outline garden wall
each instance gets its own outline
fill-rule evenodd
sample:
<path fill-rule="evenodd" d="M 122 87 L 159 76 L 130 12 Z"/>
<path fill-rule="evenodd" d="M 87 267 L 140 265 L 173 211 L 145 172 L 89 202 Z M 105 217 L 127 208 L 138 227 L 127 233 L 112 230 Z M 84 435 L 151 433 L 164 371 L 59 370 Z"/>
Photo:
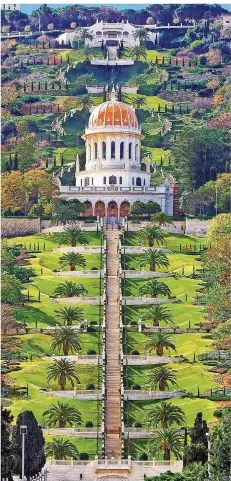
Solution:
<path fill-rule="evenodd" d="M 211 220 L 206 220 L 192 219 L 186 218 L 186 228 L 185 233 L 188 234 L 194 234 L 200 236 L 205 236 L 207 233 L 210 221 Z"/>
<path fill-rule="evenodd" d="M 1 229 L 2 237 L 6 238 L 9 237 L 23 236 L 31 234 L 39 233 L 40 231 L 40 219 L 38 218 L 28 219 L 30 218 L 2 218 L 1 221 Z"/>

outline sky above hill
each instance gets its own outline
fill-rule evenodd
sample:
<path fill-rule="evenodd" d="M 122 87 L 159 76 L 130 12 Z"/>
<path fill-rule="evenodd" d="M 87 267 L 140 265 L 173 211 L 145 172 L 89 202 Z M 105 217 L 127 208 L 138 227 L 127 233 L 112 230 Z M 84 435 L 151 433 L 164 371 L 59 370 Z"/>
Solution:
<path fill-rule="evenodd" d="M 144 3 L 128 4 L 124 4 L 120 3 L 122 4 L 105 4 L 105 6 L 110 6 L 115 8 L 119 10 L 127 9 L 131 9 L 136 10 L 144 9 L 150 5 L 151 5 L 151 3 L 143 4 Z M 21 4 L 21 10 L 23 13 L 30 14 L 34 11 L 38 9 L 42 4 Z M 66 4 L 49 4 L 49 2 L 46 4 L 52 8 L 59 8 L 74 5 L 70 3 Z M 227 4 L 221 4 L 222 7 L 225 8 L 230 11 L 231 9 L 231 5 Z M 102 4 L 98 3 L 100 4 L 85 4 L 86 7 L 101 6 Z"/>

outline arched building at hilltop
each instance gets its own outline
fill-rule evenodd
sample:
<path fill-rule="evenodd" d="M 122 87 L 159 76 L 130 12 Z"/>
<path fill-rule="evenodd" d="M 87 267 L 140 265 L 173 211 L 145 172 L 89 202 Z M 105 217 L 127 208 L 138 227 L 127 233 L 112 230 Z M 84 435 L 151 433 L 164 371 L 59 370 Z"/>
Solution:
<path fill-rule="evenodd" d="M 170 179 L 166 179 L 162 185 L 150 186 L 150 163 L 146 164 L 146 170 L 141 170 L 140 153 L 140 145 L 143 137 L 134 109 L 130 106 L 117 100 L 114 88 L 110 99 L 94 109 L 90 116 L 88 125 L 83 136 L 86 146 L 86 165 L 85 170 L 81 171 L 77 159 L 75 177 L 75 186 L 64 186 L 60 184 L 61 196 L 66 199 L 77 198 L 86 204 L 87 214 L 102 217 L 108 222 L 116 222 L 128 214 L 130 206 L 136 201 L 148 202 L 153 201 L 158 203 L 163 211 L 169 215 L 173 215 L 173 185 Z"/>

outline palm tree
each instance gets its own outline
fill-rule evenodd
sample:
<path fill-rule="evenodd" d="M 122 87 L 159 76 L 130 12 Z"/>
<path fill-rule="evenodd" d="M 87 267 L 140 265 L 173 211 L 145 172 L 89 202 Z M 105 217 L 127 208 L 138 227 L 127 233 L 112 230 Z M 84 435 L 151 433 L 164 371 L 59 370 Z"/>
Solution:
<path fill-rule="evenodd" d="M 149 33 L 147 29 L 143 27 L 140 27 L 139 29 L 138 27 L 134 33 L 134 38 L 136 39 L 138 38 L 140 40 L 147 40 L 149 37 Z"/>
<path fill-rule="evenodd" d="M 54 295 L 56 297 L 76 297 L 83 296 L 87 295 L 88 291 L 82 286 L 84 285 L 75 284 L 74 282 L 70 281 L 66 281 L 62 283 L 61 283 L 55 288 Z"/>
<path fill-rule="evenodd" d="M 157 298 L 159 294 L 160 295 L 167 296 L 169 299 L 171 296 L 171 292 L 168 286 L 164 282 L 160 282 L 155 279 L 152 279 L 143 286 L 140 287 L 139 292 L 140 295 L 147 295 L 153 298 Z"/>
<path fill-rule="evenodd" d="M 160 226 L 164 225 L 164 226 L 168 224 L 172 224 L 173 223 L 171 217 L 166 214 L 163 212 L 158 212 L 152 215 L 152 221 Z"/>
<path fill-rule="evenodd" d="M 84 256 L 82 254 L 73 252 L 69 252 L 60 257 L 59 262 L 59 263 L 62 267 L 69 266 L 70 271 L 75 271 L 77 266 L 84 268 L 86 267 L 86 260 Z"/>
<path fill-rule="evenodd" d="M 81 424 L 82 420 L 80 412 L 73 406 L 67 403 L 58 402 L 56 405 L 52 404 L 49 409 L 43 412 L 43 416 L 45 420 L 48 427 L 54 427 L 58 425 L 59 428 L 65 428 L 67 424 L 70 426 L 77 426 Z"/>
<path fill-rule="evenodd" d="M 61 236 L 61 243 L 70 245 L 69 244 L 73 247 L 77 247 L 76 246 L 78 242 L 80 245 L 85 245 L 89 243 L 88 239 L 84 232 L 79 228 L 75 227 L 69 227 L 65 229 L 63 234 Z"/>
<path fill-rule="evenodd" d="M 66 326 L 71 326 L 73 321 L 82 322 L 83 322 L 84 318 L 83 310 L 82 309 L 78 307 L 69 306 L 65 306 L 62 308 L 60 308 L 54 311 L 57 313 L 59 318 L 64 321 L 64 324 L 68 325 Z"/>
<path fill-rule="evenodd" d="M 167 429 L 171 424 L 175 423 L 179 426 L 183 426 L 185 423 L 185 416 L 183 410 L 179 407 L 171 403 L 167 403 L 166 401 L 161 401 L 159 405 L 154 405 L 148 413 L 147 418 L 148 425 L 156 427 L 160 422 L 162 429 Z"/>
<path fill-rule="evenodd" d="M 144 48 L 143 47 L 135 46 L 136 47 L 132 48 L 131 52 L 131 56 L 137 60 L 139 60 L 142 56 L 145 60 L 146 58 L 146 52 Z"/>
<path fill-rule="evenodd" d="M 51 349 L 52 351 L 56 349 L 60 352 L 62 348 L 64 356 L 68 356 L 69 352 L 69 351 L 74 352 L 79 352 L 81 349 L 81 344 L 79 334 L 70 327 L 68 327 L 64 326 L 55 330 L 54 334 L 52 334 L 53 340 L 51 344 Z"/>
<path fill-rule="evenodd" d="M 90 34 L 89 30 L 85 29 L 81 29 L 78 31 L 78 35 L 80 39 L 85 41 L 86 39 L 90 40 L 94 39 L 93 38 L 92 34 Z"/>
<path fill-rule="evenodd" d="M 146 342 L 145 347 L 145 349 L 149 352 L 153 351 L 154 349 L 156 352 L 157 356 L 163 356 L 163 352 L 164 348 L 169 350 L 172 349 L 176 351 L 175 345 L 172 342 L 172 338 L 173 337 L 168 334 L 162 332 L 158 332 Z"/>
<path fill-rule="evenodd" d="M 153 247 L 153 246 L 156 241 L 157 245 L 158 245 L 163 242 L 165 237 L 164 233 L 159 227 L 153 226 L 148 226 L 144 228 L 139 232 L 139 240 L 142 245 L 147 242 L 149 247 Z"/>
<path fill-rule="evenodd" d="M 82 52 L 83 58 L 87 61 L 89 61 L 92 55 L 92 51 L 90 47 L 87 46 L 83 48 Z"/>
<path fill-rule="evenodd" d="M 148 251 L 144 253 L 141 257 L 141 262 L 140 264 L 144 266 L 148 263 L 150 267 L 150 271 L 151 271 L 155 272 L 156 268 L 156 266 L 159 267 L 168 267 L 169 265 L 169 261 L 166 254 L 164 252 L 156 250 L 157 249 L 148 249 Z"/>
<path fill-rule="evenodd" d="M 62 438 L 53 438 L 51 442 L 47 442 L 46 445 L 46 455 L 50 457 L 54 457 L 56 459 L 61 460 L 65 460 L 68 458 L 78 459 L 79 457 L 79 453 L 75 445 L 69 441 L 65 440 Z"/>
<path fill-rule="evenodd" d="M 79 98 L 79 102 L 81 106 L 82 110 L 87 111 L 91 108 L 93 103 L 90 97 L 86 94 L 87 95 L 83 95 Z"/>
<path fill-rule="evenodd" d="M 53 380 L 57 380 L 61 390 L 65 390 L 65 387 L 68 380 L 69 380 L 73 388 L 74 386 L 74 381 L 76 381 L 79 385 L 80 381 L 78 375 L 75 368 L 75 364 L 67 359 L 63 358 L 56 360 L 51 364 L 47 366 L 47 378 L 48 384 L 53 378 Z"/>
<path fill-rule="evenodd" d="M 176 381 L 176 371 L 168 368 L 164 366 L 159 366 L 161 367 L 156 367 L 152 372 L 149 377 L 149 383 L 152 389 L 156 389 L 158 385 L 159 392 L 160 391 L 164 391 L 169 388 L 169 382 L 173 385 L 178 386 L 177 382 Z"/>
<path fill-rule="evenodd" d="M 60 224 L 65 225 L 69 223 L 75 222 L 78 218 L 79 214 L 74 205 L 70 205 L 68 202 L 63 204 L 63 202 L 58 204 L 55 208 L 53 215 L 52 213 L 51 226 Z"/>
<path fill-rule="evenodd" d="M 172 316 L 170 313 L 169 309 L 160 305 L 152 305 L 148 310 L 142 317 L 141 321 L 152 321 L 153 326 L 155 326 L 159 327 L 160 322 L 165 322 L 166 324 L 170 322 L 174 322 L 172 320 Z"/>
<path fill-rule="evenodd" d="M 132 102 L 132 106 L 135 108 L 139 109 L 143 106 L 146 105 L 146 98 L 141 96 L 137 96 L 136 98 L 133 98 Z"/>
<path fill-rule="evenodd" d="M 171 429 L 162 429 L 155 432 L 155 437 L 153 437 L 149 444 L 149 452 L 150 456 L 155 457 L 159 456 L 164 451 L 164 461 L 170 461 L 171 451 L 177 459 L 181 459 L 181 455 L 183 447 L 182 432 L 178 430 L 170 428 Z"/>

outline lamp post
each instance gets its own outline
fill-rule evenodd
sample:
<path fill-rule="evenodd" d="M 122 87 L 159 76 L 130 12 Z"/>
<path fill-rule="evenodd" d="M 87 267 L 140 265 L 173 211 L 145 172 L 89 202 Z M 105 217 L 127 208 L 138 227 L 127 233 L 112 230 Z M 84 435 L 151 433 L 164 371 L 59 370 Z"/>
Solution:
<path fill-rule="evenodd" d="M 24 481 L 24 475 L 25 457 L 25 436 L 27 433 L 27 426 L 25 425 L 21 425 L 20 428 L 20 433 L 22 436 L 22 468 L 21 481 Z"/>
<path fill-rule="evenodd" d="M 209 430 L 206 434 L 208 442 L 208 477 L 210 480 L 211 476 L 211 446 L 210 435 Z"/>

